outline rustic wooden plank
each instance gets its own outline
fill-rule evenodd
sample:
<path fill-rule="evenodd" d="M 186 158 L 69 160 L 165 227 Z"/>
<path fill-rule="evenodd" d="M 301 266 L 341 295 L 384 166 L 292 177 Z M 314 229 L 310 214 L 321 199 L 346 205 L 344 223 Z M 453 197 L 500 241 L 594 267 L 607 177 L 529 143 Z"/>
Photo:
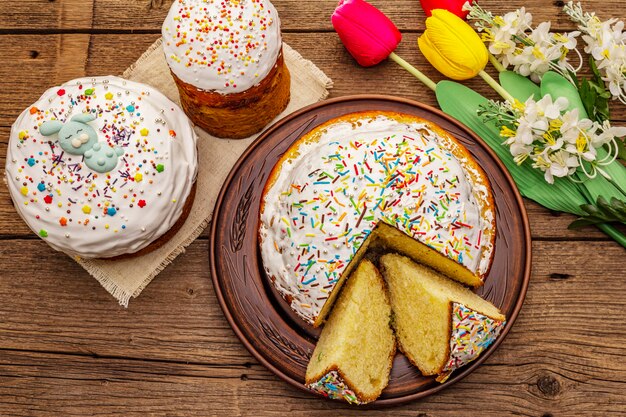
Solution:
<path fill-rule="evenodd" d="M 92 23 L 94 19 L 94 0 L 61 0 L 57 1 L 51 0 L 46 1 L 30 0 L 28 1 L 8 2 L 4 2 L 2 6 L 2 12 L 0 15 L 0 29 L 4 31 L 22 29 L 29 30 L 62 29 L 81 29 L 88 30 L 92 28 Z"/>
<path fill-rule="evenodd" d="M 150 44 L 158 38 L 157 34 L 129 35 L 102 35 L 66 34 L 62 35 L 3 35 L 0 39 L 6 49 L 5 64 L 0 69 L 0 77 L 11 87 L 0 90 L 0 126 L 9 126 L 24 108 L 32 104 L 45 89 L 82 75 L 97 75 L 120 74 L 140 56 Z M 331 93 L 332 97 L 354 94 L 381 93 L 411 98 L 436 107 L 436 100 L 434 94 L 408 73 L 392 62 L 384 62 L 374 68 L 362 68 L 350 57 L 335 34 L 325 33 L 287 33 L 284 39 L 323 70 L 334 80 L 335 86 Z M 398 53 L 436 81 L 444 79 L 421 55 L 416 47 L 416 34 L 407 34 L 405 42 L 399 47 Z M 497 98 L 494 92 L 478 77 L 464 83 L 490 98 Z M 613 101 L 611 114 L 615 120 L 626 120 L 626 106 Z M 87 65 L 84 60 L 87 44 L 89 48 Z"/>
<path fill-rule="evenodd" d="M 61 0 L 46 2 L 39 0 L 23 0 L 19 2 L 10 2 L 3 6 L 3 12 L 0 16 L 0 30 L 50 31 L 55 30 L 67 30 L 126 31 L 137 30 L 158 32 L 173 0 L 137 0 L 130 2 L 123 0 Z M 283 31 L 332 31 L 330 16 L 337 4 L 337 0 L 302 1 L 297 0 L 273 0 L 281 18 Z M 505 2 L 494 0 L 481 0 L 481 5 L 497 14 L 502 14 L 523 6 L 533 14 L 535 23 L 551 20 L 553 28 L 560 30 L 574 30 L 574 25 L 562 11 L 562 1 L 520 0 Z M 416 0 L 372 0 L 370 1 L 388 15 L 401 30 L 423 30 L 425 16 Z M 622 17 L 626 0 L 618 0 L 613 2 L 583 1 L 584 6 L 594 11 L 603 18 Z"/>
<path fill-rule="evenodd" d="M 320 414 L 331 409 L 340 409 L 342 415 L 360 415 L 357 409 L 317 400 L 279 381 L 249 355 L 230 330 L 217 305 L 209 280 L 206 258 L 207 241 L 198 241 L 165 271 L 126 310 L 118 306 L 94 281 L 68 258 L 56 255 L 39 241 L 0 242 L 1 258 L 12 260 L 3 265 L 5 279 L 0 281 L 0 299 L 12 301 L 0 304 L 0 415 L 113 415 L 123 408 L 126 415 L 243 415 Z M 526 416 L 602 416 L 625 409 L 626 369 L 623 344 L 626 333 L 618 317 L 626 306 L 624 299 L 614 296 L 626 290 L 623 279 L 622 248 L 607 242 L 583 243 L 535 242 L 533 275 L 526 303 L 511 333 L 486 364 L 460 383 L 428 399 L 395 409 L 393 414 L 415 417 L 418 412 L 441 416 L 468 415 L 466 399 L 477 398 L 474 410 L 481 416 L 521 415 Z M 371 413 L 385 416 L 385 409 Z M 594 254 L 580 260 L 580 254 Z"/>
<path fill-rule="evenodd" d="M 221 416 L 262 415 L 326 415 L 339 413 L 343 416 L 361 416 L 365 411 L 361 408 L 319 399 L 283 383 L 260 366 L 240 367 L 201 366 L 192 364 L 162 363 L 54 355 L 26 352 L 6 352 L 0 358 L 0 380 L 5 385 L 0 400 L 0 413 L 13 416 L 104 416 L 117 415 L 122 409 L 125 416 L 178 416 L 201 415 Z M 525 362 L 513 368 L 491 359 L 488 364 L 452 387 L 426 399 L 390 410 L 370 409 L 367 414 L 374 416 L 394 415 L 399 417 L 476 415 L 483 416 L 597 416 L 618 415 L 626 404 L 623 394 L 623 382 L 603 375 L 600 370 L 590 367 L 579 373 L 552 367 L 544 369 L 536 361 Z"/>

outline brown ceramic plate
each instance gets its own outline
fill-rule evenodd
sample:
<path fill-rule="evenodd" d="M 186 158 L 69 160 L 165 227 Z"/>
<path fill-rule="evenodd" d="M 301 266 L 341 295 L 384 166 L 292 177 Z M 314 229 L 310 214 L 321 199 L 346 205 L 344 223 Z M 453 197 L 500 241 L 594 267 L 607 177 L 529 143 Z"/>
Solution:
<path fill-rule="evenodd" d="M 260 362 L 285 381 L 303 390 L 306 368 L 319 332 L 296 317 L 266 279 L 258 247 L 257 235 L 260 198 L 267 178 L 274 165 L 295 140 L 327 120 L 357 111 L 384 110 L 406 113 L 428 119 L 448 131 L 466 147 L 486 172 L 491 182 L 497 210 L 497 233 L 493 265 L 484 285 L 477 293 L 494 303 L 509 319 L 497 341 L 475 361 L 455 372 L 447 382 L 440 384 L 431 377 L 425 377 L 400 354 L 395 357 L 389 385 L 374 405 L 396 405 L 427 396 L 455 383 L 473 371 L 490 356 L 506 336 L 520 311 L 529 281 L 531 256 L 530 230 L 526 212 L 520 195 L 505 168 L 486 144 L 461 123 L 435 109 L 411 100 L 385 96 L 367 96 L 344 97 L 312 105 L 288 116 L 271 127 L 247 149 L 235 166 L 223 186 L 215 207 L 211 230 L 210 261 L 211 273 L 217 296 L 225 315 L 233 329 L 244 345 Z"/>

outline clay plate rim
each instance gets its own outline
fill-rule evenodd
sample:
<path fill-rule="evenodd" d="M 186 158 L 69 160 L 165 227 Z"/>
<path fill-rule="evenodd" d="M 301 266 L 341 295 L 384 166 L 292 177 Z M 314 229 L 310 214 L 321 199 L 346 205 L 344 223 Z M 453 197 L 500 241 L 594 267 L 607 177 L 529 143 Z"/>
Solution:
<path fill-rule="evenodd" d="M 413 100 L 394 96 L 370 94 L 366 95 L 351 95 L 327 100 L 310 105 L 295 112 L 278 121 L 261 134 L 241 155 L 224 182 L 216 202 L 212 219 L 217 218 L 224 200 L 229 191 L 229 186 L 242 164 L 255 150 L 259 144 L 271 137 L 273 133 L 286 124 L 307 113 L 314 115 L 317 110 L 339 103 L 374 100 L 392 102 L 416 107 L 426 112 L 434 114 L 451 123 L 476 142 L 489 156 L 508 182 L 514 195 L 516 205 L 522 216 L 521 220 L 524 234 L 524 251 L 525 255 L 524 272 L 517 300 L 504 328 L 492 346 L 477 359 L 455 374 L 446 382 L 406 396 L 379 400 L 359 408 L 361 409 L 375 407 L 394 406 L 407 403 L 435 393 L 463 379 L 483 363 L 501 344 L 512 327 L 521 310 L 527 291 L 531 274 L 532 248 L 530 227 L 526 209 L 521 196 L 511 176 L 497 156 L 481 138 L 463 124 L 440 110 Z M 225 299 L 217 272 L 215 242 L 219 227 L 218 222 L 212 220 L 210 229 L 209 258 L 211 278 L 221 309 L 234 332 L 246 348 L 259 362 L 284 381 L 297 388 L 311 394 L 316 394 L 304 387 L 304 383 L 287 375 L 261 354 L 244 334 L 233 316 Z M 373 108 L 368 110 L 378 110 Z"/>

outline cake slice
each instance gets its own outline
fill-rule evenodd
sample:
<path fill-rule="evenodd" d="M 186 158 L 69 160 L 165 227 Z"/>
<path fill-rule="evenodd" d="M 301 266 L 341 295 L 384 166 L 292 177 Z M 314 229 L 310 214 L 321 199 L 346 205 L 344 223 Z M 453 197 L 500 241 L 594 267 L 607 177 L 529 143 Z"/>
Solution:
<path fill-rule="evenodd" d="M 394 254 L 388 254 L 381 257 L 381 268 L 389 290 L 389 295 L 394 315 L 394 326 L 399 348 L 416 367 L 425 375 L 438 375 L 438 382 L 444 382 L 454 370 L 476 359 L 497 337 L 505 323 L 505 316 L 493 305 L 459 284 L 422 265 L 415 263 L 408 258 Z"/>
<path fill-rule="evenodd" d="M 350 403 L 363 404 L 376 400 L 387 385 L 395 351 L 395 337 L 390 326 L 391 318 L 391 308 L 384 281 L 375 266 L 369 260 L 363 260 L 347 281 L 324 327 L 306 371 L 306 383 L 307 387 L 333 399 L 342 399 Z"/>

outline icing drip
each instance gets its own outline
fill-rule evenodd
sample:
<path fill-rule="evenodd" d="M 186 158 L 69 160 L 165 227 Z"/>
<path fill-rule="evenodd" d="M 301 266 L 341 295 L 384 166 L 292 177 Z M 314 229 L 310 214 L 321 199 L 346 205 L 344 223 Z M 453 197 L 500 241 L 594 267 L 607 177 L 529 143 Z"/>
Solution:
<path fill-rule="evenodd" d="M 173 73 L 183 81 L 203 90 L 220 92 L 224 94 L 242 92 L 260 83 L 275 65 L 282 46 L 279 17 L 273 5 L 268 0 L 175 0 L 163 25 L 162 32 L 164 41 L 163 45 L 166 59 Z"/>
<path fill-rule="evenodd" d="M 437 381 L 444 383 L 453 371 L 461 367 L 474 360 L 495 341 L 506 322 L 493 319 L 477 312 L 459 303 L 453 303 L 452 320 L 452 332 L 450 340 L 450 354 L 449 359 Z"/>
<path fill-rule="evenodd" d="M 260 229 L 261 251 L 266 272 L 284 297 L 292 300 L 291 306 L 306 322 L 313 322 L 348 264 L 379 221 L 387 223 L 455 260 L 474 272 L 482 273 L 487 270 L 493 249 L 491 243 L 493 213 L 489 211 L 482 218 L 481 209 L 487 191 L 484 185 L 472 184 L 460 162 L 450 152 L 449 140 L 438 135 L 424 123 L 405 124 L 381 115 L 354 125 L 348 122 L 339 122 L 326 128 L 319 141 L 301 144 L 296 157 L 284 163 L 276 180 L 265 196 Z"/>
<path fill-rule="evenodd" d="M 179 218 L 195 180 L 197 168 L 196 137 L 192 125 L 179 107 L 153 88 L 116 77 L 81 78 L 48 90 L 35 104 L 24 111 L 12 127 L 6 163 L 6 181 L 17 210 L 31 229 L 56 249 L 72 255 L 90 258 L 105 258 L 135 252 L 145 247 L 168 231 Z M 58 127 L 72 124 L 71 135 L 59 137 L 65 132 Z M 94 166 L 86 160 L 89 155 L 93 156 Z M 97 164 L 98 160 L 105 160 L 103 165 Z"/>
<path fill-rule="evenodd" d="M 363 404 L 358 399 L 356 395 L 343 380 L 337 371 L 331 371 L 314 383 L 306 385 L 308 388 L 325 396 L 331 399 L 335 399 L 344 400 L 351 404 Z"/>

